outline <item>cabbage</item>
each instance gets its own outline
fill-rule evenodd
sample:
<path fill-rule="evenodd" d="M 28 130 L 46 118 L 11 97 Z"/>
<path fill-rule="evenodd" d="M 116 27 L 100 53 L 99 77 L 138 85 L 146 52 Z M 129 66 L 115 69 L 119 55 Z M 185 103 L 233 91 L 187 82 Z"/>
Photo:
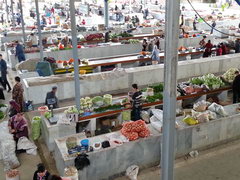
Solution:
<path fill-rule="evenodd" d="M 64 111 L 65 114 L 78 114 L 78 111 L 76 107 L 74 106 L 69 107 L 67 110 Z"/>
<path fill-rule="evenodd" d="M 37 140 L 40 136 L 41 132 L 41 117 L 37 116 L 36 116 L 34 117 L 33 118 L 31 124 L 31 128 L 32 134 L 31 132 L 33 140 Z"/>
<path fill-rule="evenodd" d="M 100 106 L 104 104 L 103 99 L 103 97 L 99 96 L 97 96 L 92 99 L 92 103 L 95 105 Z"/>
<path fill-rule="evenodd" d="M 239 70 L 236 68 L 233 68 L 229 69 L 227 72 L 226 70 L 226 74 L 225 72 L 222 77 L 226 80 L 226 81 L 231 82 L 233 81 L 236 75 L 235 74 L 236 70 L 237 71 Z"/>
<path fill-rule="evenodd" d="M 103 97 L 104 104 L 107 105 L 111 105 L 112 103 L 112 95 L 108 94 L 105 94 Z"/>

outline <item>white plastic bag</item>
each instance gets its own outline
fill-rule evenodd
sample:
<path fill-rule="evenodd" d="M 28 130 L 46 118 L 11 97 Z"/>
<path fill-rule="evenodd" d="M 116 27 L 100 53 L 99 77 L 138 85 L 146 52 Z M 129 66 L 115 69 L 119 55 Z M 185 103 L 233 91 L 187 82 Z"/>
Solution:
<path fill-rule="evenodd" d="M 204 100 L 203 100 L 201 101 L 200 101 L 194 104 L 193 109 L 198 112 L 202 112 L 206 111 L 207 107 L 208 107 L 209 103 Z"/>
<path fill-rule="evenodd" d="M 162 121 L 163 117 L 163 111 L 159 109 L 152 109 L 152 112 L 155 117 L 159 120 Z"/>
<path fill-rule="evenodd" d="M 17 146 L 18 151 L 19 150 L 26 150 L 27 155 L 28 154 L 37 155 L 37 148 L 35 144 L 30 141 L 27 137 L 22 137 L 20 138 L 19 138 Z"/>
<path fill-rule="evenodd" d="M 153 128 L 157 130 L 159 132 L 161 132 L 162 131 L 163 121 L 158 119 L 157 117 L 153 116 L 150 118 L 150 122 Z"/>
<path fill-rule="evenodd" d="M 150 121 L 149 113 L 147 111 L 143 111 L 142 110 L 141 115 L 142 120 L 143 120 L 147 123 L 151 122 Z"/>
<path fill-rule="evenodd" d="M 208 111 L 209 110 L 218 114 L 224 117 L 226 117 L 228 115 L 224 109 L 223 106 L 220 105 L 215 103 L 213 103 L 208 107 Z"/>
<path fill-rule="evenodd" d="M 139 167 L 137 165 L 133 165 L 129 167 L 128 167 L 126 171 L 126 176 L 130 178 L 130 180 L 137 180 L 138 170 L 139 172 Z"/>

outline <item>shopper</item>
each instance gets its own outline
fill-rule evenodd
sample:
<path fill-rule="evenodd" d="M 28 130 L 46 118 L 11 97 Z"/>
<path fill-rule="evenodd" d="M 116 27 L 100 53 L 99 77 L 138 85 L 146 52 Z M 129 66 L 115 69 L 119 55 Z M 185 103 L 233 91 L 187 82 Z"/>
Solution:
<path fill-rule="evenodd" d="M 211 40 L 208 40 L 208 42 L 205 46 L 205 50 L 203 56 L 203 57 L 207 57 L 211 56 L 212 52 L 213 44 L 212 46 Z"/>
<path fill-rule="evenodd" d="M 28 139 L 28 128 L 27 121 L 21 113 L 18 113 L 18 114 L 10 118 L 8 122 L 9 132 L 14 135 L 13 136 L 15 141 L 18 142 L 19 138 L 23 137 L 27 137 Z"/>
<path fill-rule="evenodd" d="M 59 107 L 58 102 L 58 98 L 56 96 L 57 88 L 55 85 L 53 88 L 52 86 L 52 91 L 48 92 L 46 96 L 45 103 L 45 105 L 47 105 L 49 109 L 52 108 L 54 109 Z"/>
<path fill-rule="evenodd" d="M 154 43 L 153 40 L 150 40 L 148 44 L 148 49 L 146 49 L 150 52 L 154 51 L 153 50 Z"/>
<path fill-rule="evenodd" d="M 221 56 L 222 54 L 222 49 L 220 45 L 218 45 L 216 51 L 216 56 Z"/>
<path fill-rule="evenodd" d="M 197 23 L 195 19 L 194 18 L 193 25 L 193 30 L 196 31 L 197 31 L 196 23 L 197 25 Z"/>
<path fill-rule="evenodd" d="M 240 75 L 239 71 L 236 71 L 235 74 L 236 75 L 233 82 L 232 86 L 233 94 L 233 103 L 239 103 L 240 101 Z"/>
<path fill-rule="evenodd" d="M 4 89 L 6 90 L 7 86 L 8 88 L 8 92 L 12 91 L 11 90 L 11 87 L 7 79 L 7 66 L 6 61 L 2 58 L 2 54 L 0 54 L 0 62 L 1 76 L 1 81 Z"/>
<path fill-rule="evenodd" d="M 38 47 L 38 41 L 37 37 L 33 34 L 35 33 L 31 33 L 28 38 L 29 43 L 30 41 L 31 47 Z"/>
<path fill-rule="evenodd" d="M 133 121 L 137 121 L 137 120 L 141 119 L 141 108 L 142 108 L 141 106 L 142 102 L 141 104 L 142 96 L 142 92 L 138 89 L 138 85 L 136 84 L 132 84 L 132 95 L 130 95 L 130 99 L 132 103 L 132 119 Z"/>
<path fill-rule="evenodd" d="M 16 42 L 15 55 L 18 59 L 19 63 L 26 60 L 25 57 L 25 55 L 23 45 L 21 45 L 17 40 Z"/>
<path fill-rule="evenodd" d="M 157 49 L 157 45 L 154 45 L 151 57 L 152 61 L 152 65 L 155 65 L 159 63 L 160 61 L 160 54 L 159 56 L 160 53 L 158 47 Z"/>
<path fill-rule="evenodd" d="M 10 118 L 14 116 L 19 113 L 20 113 L 20 107 L 16 102 L 15 100 L 10 100 L 9 102 L 10 106 L 8 115 L 9 115 Z"/>
<path fill-rule="evenodd" d="M 226 55 L 228 53 L 228 49 L 226 45 L 224 43 L 220 43 L 220 44 L 222 51 L 222 55 Z"/>
<path fill-rule="evenodd" d="M 216 26 L 216 22 L 214 20 L 212 24 L 211 26 L 212 26 L 210 34 L 213 34 L 213 32 Z"/>
<path fill-rule="evenodd" d="M 15 77 L 15 81 L 16 83 L 13 88 L 12 95 L 12 99 L 16 101 L 16 102 L 20 107 L 20 111 L 23 112 L 23 106 L 24 102 L 23 93 L 24 91 L 22 85 L 20 81 L 21 81 L 20 77 L 16 76 L 18 77 Z"/>
<path fill-rule="evenodd" d="M 160 50 L 160 41 L 159 37 L 156 37 L 155 39 L 155 43 L 158 49 Z"/>
<path fill-rule="evenodd" d="M 63 44 L 65 48 L 70 44 L 70 41 L 68 36 L 65 36 L 63 39 L 62 37 L 61 44 Z"/>
<path fill-rule="evenodd" d="M 110 35 L 111 31 L 107 31 L 105 34 L 105 43 L 109 42 L 110 40 Z"/>
<path fill-rule="evenodd" d="M 146 39 L 143 39 L 142 47 L 142 51 L 147 51 L 148 44 Z"/>
<path fill-rule="evenodd" d="M 48 179 L 50 175 L 50 173 L 46 170 L 45 166 L 41 163 L 37 165 L 37 171 L 35 171 L 33 178 L 33 180 L 48 180 Z"/>

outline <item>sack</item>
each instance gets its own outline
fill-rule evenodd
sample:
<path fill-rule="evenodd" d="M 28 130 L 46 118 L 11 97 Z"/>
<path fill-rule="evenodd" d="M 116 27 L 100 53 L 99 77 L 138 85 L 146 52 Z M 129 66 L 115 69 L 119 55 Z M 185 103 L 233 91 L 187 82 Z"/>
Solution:
<path fill-rule="evenodd" d="M 163 122 L 164 121 L 160 120 L 154 116 L 153 115 L 150 119 L 150 122 L 153 128 L 159 132 L 163 131 L 162 130 Z"/>
<path fill-rule="evenodd" d="M 152 109 L 152 112 L 155 117 L 159 120 L 162 121 L 163 119 L 163 111 L 159 109 Z"/>
<path fill-rule="evenodd" d="M 137 180 L 138 170 L 139 172 L 139 167 L 137 165 L 133 165 L 129 167 L 128 167 L 126 171 L 126 176 L 129 177 L 130 180 Z"/>
<path fill-rule="evenodd" d="M 31 125 L 32 136 L 33 140 L 36 140 L 40 137 L 41 133 L 41 118 L 34 117 L 32 120 Z"/>
<path fill-rule="evenodd" d="M 27 137 L 22 137 L 18 140 L 17 149 L 20 150 L 26 150 L 27 155 L 28 154 L 37 155 L 37 148 L 35 144 L 30 141 Z"/>
<path fill-rule="evenodd" d="M 224 109 L 223 106 L 220 105 L 215 103 L 213 103 L 208 107 L 208 111 L 209 110 L 218 114 L 221 116 L 226 117 L 228 115 Z"/>
<path fill-rule="evenodd" d="M 147 123 L 149 123 L 150 122 L 150 118 L 148 112 L 146 111 L 141 111 L 141 118 Z"/>

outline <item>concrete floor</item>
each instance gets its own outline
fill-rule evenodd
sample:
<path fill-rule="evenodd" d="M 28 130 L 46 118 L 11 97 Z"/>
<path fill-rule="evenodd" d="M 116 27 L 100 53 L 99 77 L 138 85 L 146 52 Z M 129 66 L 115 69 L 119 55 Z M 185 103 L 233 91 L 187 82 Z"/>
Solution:
<path fill-rule="evenodd" d="M 212 149 L 200 152 L 198 158 L 192 158 L 190 157 L 186 160 L 185 158 L 177 159 L 175 163 L 175 180 L 240 180 L 240 173 L 239 169 L 240 165 L 240 140 L 238 140 L 233 142 L 216 147 Z M 146 169 L 140 172 L 138 176 L 138 180 L 157 180 L 161 179 L 160 176 L 160 171 L 159 167 L 155 167 L 148 169 Z M 114 179 L 117 180 L 128 180 L 127 176 Z"/>

